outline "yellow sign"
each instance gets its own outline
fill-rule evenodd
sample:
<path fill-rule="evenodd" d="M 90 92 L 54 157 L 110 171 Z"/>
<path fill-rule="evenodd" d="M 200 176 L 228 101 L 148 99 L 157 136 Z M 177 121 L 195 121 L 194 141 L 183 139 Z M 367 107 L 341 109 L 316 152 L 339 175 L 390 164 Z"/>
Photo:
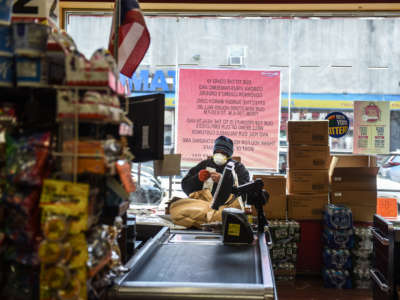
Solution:
<path fill-rule="evenodd" d="M 56 180 L 46 179 L 43 184 L 42 192 L 40 202 L 40 206 L 48 206 L 50 205 L 63 206 L 65 211 L 65 207 L 70 207 L 72 213 L 76 214 L 83 213 L 87 213 L 88 202 L 89 192 L 89 185 L 87 184 Z"/>
<path fill-rule="evenodd" d="M 240 236 L 240 224 L 229 223 L 228 226 L 228 235 L 235 236 Z"/>
<path fill-rule="evenodd" d="M 349 109 L 353 110 L 353 101 L 343 100 L 324 100 L 304 99 L 295 99 L 291 98 L 291 108 L 307 108 L 330 109 Z M 390 101 L 390 109 L 400 109 L 400 101 Z M 282 98 L 282 107 L 288 107 L 288 98 Z"/>
<path fill-rule="evenodd" d="M 329 135 L 342 135 L 346 133 L 348 129 L 347 128 L 339 127 L 333 127 L 329 128 Z"/>

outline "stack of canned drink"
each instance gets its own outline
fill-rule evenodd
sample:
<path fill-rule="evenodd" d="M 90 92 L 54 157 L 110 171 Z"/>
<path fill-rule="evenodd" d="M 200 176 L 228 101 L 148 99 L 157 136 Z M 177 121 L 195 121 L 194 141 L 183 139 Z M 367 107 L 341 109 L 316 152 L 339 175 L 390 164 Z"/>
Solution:
<path fill-rule="evenodd" d="M 369 272 L 371 265 L 372 261 L 373 249 L 372 234 L 370 229 L 365 227 L 354 227 L 354 248 L 350 251 L 352 252 L 353 272 L 353 283 L 356 288 L 360 288 L 367 289 L 371 288 L 371 282 Z"/>
<path fill-rule="evenodd" d="M 276 280 L 294 280 L 296 273 L 297 252 L 298 246 L 297 244 L 300 240 L 300 225 L 298 222 L 289 220 L 270 220 L 269 225 L 270 231 L 273 242 L 273 245 L 270 249 L 270 253 Z"/>
<path fill-rule="evenodd" d="M 352 262 L 351 251 L 354 245 L 354 234 L 351 209 L 344 206 L 340 206 L 329 204 L 325 206 L 324 217 L 324 225 L 323 238 L 324 242 L 323 255 L 323 277 L 325 287 L 334 288 L 352 288 L 352 277 L 351 279 Z"/>

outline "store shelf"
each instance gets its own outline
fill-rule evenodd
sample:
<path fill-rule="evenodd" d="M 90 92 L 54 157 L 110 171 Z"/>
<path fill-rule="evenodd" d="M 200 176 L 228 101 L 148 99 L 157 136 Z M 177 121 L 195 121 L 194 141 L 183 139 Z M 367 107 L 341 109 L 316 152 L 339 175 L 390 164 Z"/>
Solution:
<path fill-rule="evenodd" d="M 104 86 L 86 86 L 64 85 L 39 85 L 35 86 L 23 85 L 25 86 L 2 87 L 0 88 L 7 93 L 13 93 L 24 94 L 28 93 L 32 91 L 45 91 L 68 90 L 86 91 L 90 90 L 93 91 L 108 92 L 125 98 L 125 93 L 117 92 L 110 87 Z"/>
<path fill-rule="evenodd" d="M 65 157 L 71 157 L 88 158 L 103 158 L 104 160 L 105 156 L 104 155 L 94 154 L 85 154 L 79 153 L 61 152 L 52 152 L 53 157 L 54 156 Z"/>
<path fill-rule="evenodd" d="M 71 90 L 75 89 L 76 90 L 94 90 L 98 91 L 111 92 L 118 95 L 125 96 L 123 93 L 115 91 L 116 90 L 111 87 L 107 86 L 98 86 L 92 85 L 94 86 L 88 85 L 52 85 L 48 86 L 59 90 L 65 90 L 67 89 Z"/>
<path fill-rule="evenodd" d="M 82 118 L 78 116 L 78 119 L 79 123 L 87 123 L 101 125 L 119 125 L 123 122 L 122 121 L 118 121 L 103 119 L 105 120 L 98 119 L 94 119 Z M 57 122 L 61 123 L 64 122 L 72 122 L 76 119 L 72 117 L 73 118 L 57 118 Z"/>

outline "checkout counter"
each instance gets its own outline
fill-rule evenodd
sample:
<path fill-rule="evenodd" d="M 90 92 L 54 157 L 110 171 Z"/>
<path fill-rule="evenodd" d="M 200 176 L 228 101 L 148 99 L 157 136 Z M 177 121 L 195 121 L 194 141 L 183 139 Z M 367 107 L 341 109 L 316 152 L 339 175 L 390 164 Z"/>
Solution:
<path fill-rule="evenodd" d="M 174 230 L 167 227 L 163 227 L 143 245 L 125 265 L 129 271 L 115 280 L 114 286 L 108 298 L 113 300 L 136 299 L 271 299 L 277 299 L 273 270 L 269 253 L 268 244 L 272 242 L 267 232 L 268 226 L 261 206 L 268 200 L 268 194 L 262 188 L 264 183 L 260 180 L 233 188 L 230 172 L 233 167 L 228 164 L 224 171 L 214 196 L 212 208 L 216 209 L 225 202 L 230 193 L 237 195 L 246 195 L 248 204 L 255 205 L 258 212 L 258 231 L 254 233 L 242 210 L 226 209 L 222 212 L 222 234 L 201 231 L 181 230 Z"/>
<path fill-rule="evenodd" d="M 264 234 L 258 234 L 252 244 L 246 245 L 227 245 L 223 244 L 221 235 L 198 231 L 177 231 L 171 230 L 167 227 L 163 227 L 157 235 L 147 241 L 145 245 L 136 253 L 126 265 L 130 271 L 116 280 L 115 285 L 109 299 L 121 300 L 126 299 L 271 299 L 277 299 L 272 266 Z"/>

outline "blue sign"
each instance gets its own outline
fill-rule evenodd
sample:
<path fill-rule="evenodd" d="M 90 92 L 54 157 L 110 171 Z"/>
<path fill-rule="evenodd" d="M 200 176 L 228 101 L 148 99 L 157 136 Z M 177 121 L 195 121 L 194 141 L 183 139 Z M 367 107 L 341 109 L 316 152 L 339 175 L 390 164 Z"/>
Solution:
<path fill-rule="evenodd" d="M 163 70 L 157 70 L 152 74 L 150 74 L 149 70 L 142 70 L 139 72 L 135 72 L 131 78 L 129 78 L 121 74 L 120 75 L 120 79 L 123 85 L 128 85 L 131 92 L 174 92 L 176 83 L 176 70 L 167 70 L 165 74 Z M 169 86 L 167 80 L 169 77 L 172 82 L 171 86 Z"/>
<path fill-rule="evenodd" d="M 329 136 L 334 138 L 338 138 L 342 137 L 347 134 L 348 131 L 350 126 L 350 122 L 347 116 L 340 112 L 332 112 L 327 115 L 325 119 L 329 121 Z"/>

